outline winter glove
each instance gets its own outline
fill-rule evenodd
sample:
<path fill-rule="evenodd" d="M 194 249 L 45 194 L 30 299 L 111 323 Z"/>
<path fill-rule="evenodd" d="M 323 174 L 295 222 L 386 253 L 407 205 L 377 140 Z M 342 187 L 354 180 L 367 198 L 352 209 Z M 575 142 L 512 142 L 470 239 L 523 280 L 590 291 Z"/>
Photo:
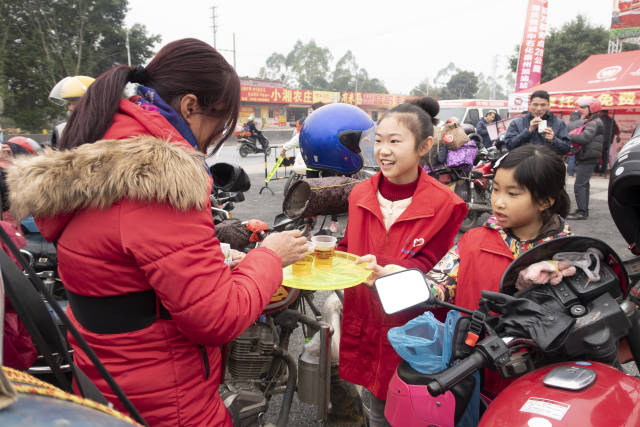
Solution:
<path fill-rule="evenodd" d="M 549 285 L 542 285 L 530 288 L 513 296 L 494 292 L 482 291 L 482 299 L 481 303 L 486 305 L 490 310 L 501 315 L 491 319 L 490 324 L 499 335 L 533 339 L 542 351 L 553 351 L 562 345 L 575 320 L 564 312 L 564 306 L 553 298 L 553 292 L 544 291 Z M 521 297 L 525 295 L 531 296 L 538 301 Z"/>
<path fill-rule="evenodd" d="M 553 285 L 556 285 L 560 283 L 564 277 L 571 276 L 576 273 L 576 268 L 566 261 L 542 261 L 535 263 L 520 271 L 516 283 L 516 288 L 519 290 L 523 290 L 535 284 L 539 285 L 549 283 Z"/>

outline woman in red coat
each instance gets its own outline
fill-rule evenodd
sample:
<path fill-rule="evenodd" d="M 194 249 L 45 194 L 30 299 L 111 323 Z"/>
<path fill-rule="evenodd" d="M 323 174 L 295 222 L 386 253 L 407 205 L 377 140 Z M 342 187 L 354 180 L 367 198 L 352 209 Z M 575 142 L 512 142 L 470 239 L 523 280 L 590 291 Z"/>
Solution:
<path fill-rule="evenodd" d="M 107 71 L 95 81 L 72 114 L 59 145 L 62 150 L 18 162 L 9 174 L 13 210 L 19 215 L 33 214 L 44 237 L 57 242 L 59 273 L 69 294 L 70 309 L 67 313 L 148 423 L 153 426 L 200 426 L 231 425 L 230 417 L 218 394 L 221 365 L 220 346 L 235 338 L 258 317 L 282 281 L 282 268 L 305 255 L 307 242 L 296 231 L 269 235 L 260 248 L 251 251 L 231 269 L 225 263 L 214 229 L 209 200 L 212 182 L 205 165 L 203 154 L 210 148 L 215 152 L 234 129 L 237 119 L 240 91 L 239 77 L 219 53 L 202 41 L 186 38 L 164 46 L 146 68 L 120 66 Z M 118 401 L 80 348 L 72 341 L 75 361 L 117 407 Z M 138 95 L 126 100 L 120 97 L 127 82 L 138 83 Z"/>
<path fill-rule="evenodd" d="M 453 244 L 453 240 L 467 211 L 465 203 L 450 190 L 427 175 L 420 166 L 420 161 L 433 145 L 433 124 L 439 109 L 438 102 L 430 98 L 421 98 L 410 104 L 403 104 L 394 108 L 384 115 L 377 127 L 374 148 L 374 154 L 381 171 L 370 179 L 357 185 L 349 195 L 349 218 L 346 233 L 338 248 L 364 257 L 360 259 L 378 270 L 377 265 L 395 264 L 428 272 Z M 343 379 L 366 387 L 374 396 L 371 408 L 370 426 L 384 425 L 384 403 L 386 399 L 388 383 L 400 360 L 387 338 L 389 328 L 402 325 L 420 313 L 415 310 L 392 315 L 386 315 L 374 290 L 362 285 L 345 290 L 339 362 L 340 375 Z"/>

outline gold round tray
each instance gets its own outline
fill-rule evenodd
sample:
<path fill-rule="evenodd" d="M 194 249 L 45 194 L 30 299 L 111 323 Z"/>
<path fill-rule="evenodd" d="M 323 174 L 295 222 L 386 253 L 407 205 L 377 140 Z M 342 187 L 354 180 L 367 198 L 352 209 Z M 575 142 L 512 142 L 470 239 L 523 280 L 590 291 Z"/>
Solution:
<path fill-rule="evenodd" d="M 335 251 L 333 257 L 329 260 L 321 260 L 317 259 L 311 254 L 307 254 L 306 265 L 291 265 L 283 269 L 283 285 L 288 287 L 306 290 L 334 290 L 347 288 L 355 286 L 363 282 L 371 274 L 371 270 L 365 269 L 366 263 L 356 265 L 354 261 L 360 257 L 349 253 L 339 251 Z"/>

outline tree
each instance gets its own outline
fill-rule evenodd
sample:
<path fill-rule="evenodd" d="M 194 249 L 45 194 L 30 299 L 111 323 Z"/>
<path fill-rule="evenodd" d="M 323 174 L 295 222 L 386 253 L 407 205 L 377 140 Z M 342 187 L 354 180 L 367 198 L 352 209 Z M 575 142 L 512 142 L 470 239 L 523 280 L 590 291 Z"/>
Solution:
<path fill-rule="evenodd" d="M 549 81 L 566 72 L 594 54 L 606 53 L 608 48 L 609 31 L 603 27 L 590 25 L 584 15 L 578 15 L 575 19 L 565 24 L 559 29 L 551 29 L 545 40 L 544 52 L 541 77 L 541 82 Z M 510 56 L 510 67 L 513 72 L 517 72 L 520 47 L 518 44 L 515 49 L 514 55 Z"/>
<path fill-rule="evenodd" d="M 493 75 L 486 76 L 481 73 L 478 76 L 478 90 L 475 95 L 476 98 L 481 99 L 506 99 L 507 95 L 503 87 Z M 492 94 L 492 89 L 494 90 Z"/>
<path fill-rule="evenodd" d="M 366 70 L 359 67 L 352 52 L 348 51 L 336 62 L 334 70 L 330 71 L 330 64 L 333 56 L 327 48 L 320 47 L 312 40 L 306 44 L 298 40 L 290 52 L 286 56 L 280 53 L 274 52 L 267 58 L 265 66 L 261 68 L 258 77 L 263 78 L 281 80 L 285 86 L 303 89 L 308 89 L 342 91 L 355 91 L 357 81 L 357 91 L 364 92 L 385 93 L 386 89 L 382 81 L 376 78 L 370 78 Z"/>
<path fill-rule="evenodd" d="M 466 71 L 458 71 L 457 73 L 451 76 L 445 87 L 441 96 L 444 99 L 460 99 L 473 98 L 478 90 L 478 79 L 474 72 Z"/>
<path fill-rule="evenodd" d="M 436 98 L 442 98 L 443 87 L 436 87 L 432 81 L 427 77 L 416 86 L 410 91 L 410 95 L 415 96 L 428 96 Z"/>
<path fill-rule="evenodd" d="M 415 96 L 433 96 L 433 91 L 434 93 L 435 88 L 428 77 L 427 77 L 416 86 L 410 91 L 410 95 Z"/>
<path fill-rule="evenodd" d="M 435 78 L 434 78 L 433 82 L 436 87 L 443 87 L 447 84 L 451 77 L 461 70 L 451 61 L 447 66 L 438 71 Z"/>
<path fill-rule="evenodd" d="M 117 63 L 127 63 L 127 53 L 125 43 L 127 30 L 129 34 L 132 65 L 143 63 L 152 55 L 152 46 L 161 40 L 159 36 L 149 35 L 143 25 L 135 24 L 128 30 L 123 26 L 128 4 L 127 0 L 3 0 L 0 10 L 0 96 L 4 98 L 5 115 L 14 120 L 18 127 L 34 130 L 50 127 L 52 119 L 64 113 L 63 109 L 52 104 L 48 99 L 48 93 L 57 81 L 68 75 L 87 75 L 96 77 Z"/>

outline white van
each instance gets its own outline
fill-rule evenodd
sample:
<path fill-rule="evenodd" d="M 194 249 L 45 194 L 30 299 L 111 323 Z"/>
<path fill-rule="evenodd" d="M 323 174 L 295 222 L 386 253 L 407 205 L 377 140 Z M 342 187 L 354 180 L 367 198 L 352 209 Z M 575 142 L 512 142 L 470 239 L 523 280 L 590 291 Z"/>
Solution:
<path fill-rule="evenodd" d="M 463 99 L 459 100 L 439 100 L 440 111 L 437 117 L 442 123 L 452 117 L 456 117 L 461 124 L 467 123 L 471 124 L 475 127 L 480 119 L 490 110 L 496 110 L 501 119 L 506 119 L 508 115 L 508 100 L 491 100 L 469 99 Z"/>

